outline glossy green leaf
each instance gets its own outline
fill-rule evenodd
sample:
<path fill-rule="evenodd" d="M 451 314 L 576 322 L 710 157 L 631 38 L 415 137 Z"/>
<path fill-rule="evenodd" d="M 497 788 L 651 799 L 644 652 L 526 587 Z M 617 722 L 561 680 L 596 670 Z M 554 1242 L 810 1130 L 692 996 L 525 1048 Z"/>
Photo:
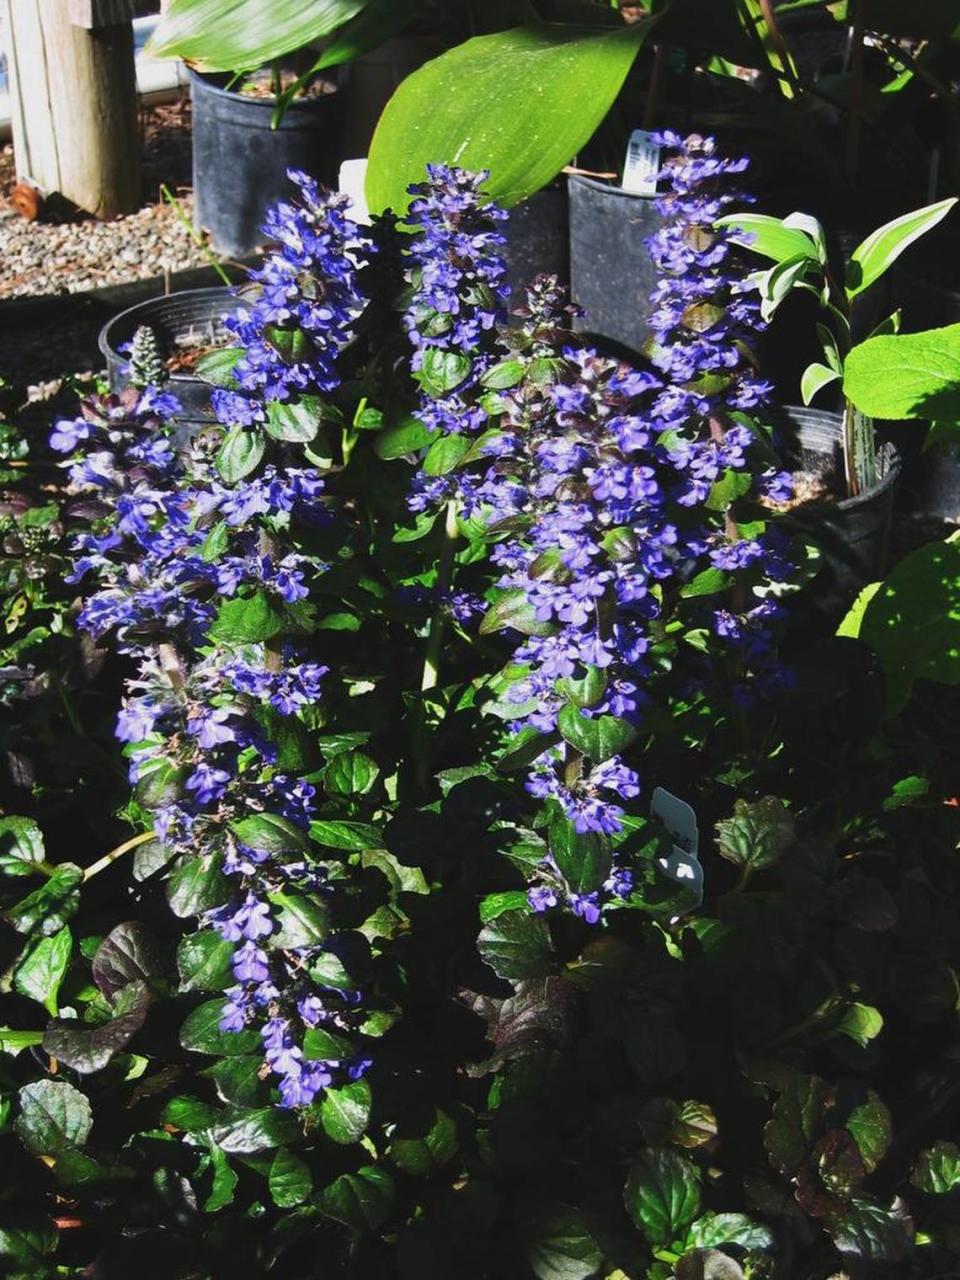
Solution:
<path fill-rule="evenodd" d="M 194 367 L 194 372 L 197 377 L 215 386 L 222 387 L 232 387 L 236 385 L 234 373 L 236 365 L 244 353 L 244 348 L 236 346 L 218 348 L 205 354 L 198 359 Z"/>
<path fill-rule="evenodd" d="M 232 975 L 230 964 L 235 945 L 210 928 L 184 937 L 177 947 L 177 963 L 180 979 L 179 988 L 181 992 L 200 991 L 220 991 L 231 985 Z"/>
<path fill-rule="evenodd" d="M 711 1248 L 726 1244 L 735 1244 L 745 1249 L 764 1249 L 773 1246 L 773 1236 L 769 1229 L 740 1213 L 710 1213 L 705 1214 L 692 1224 L 687 1240 L 687 1244 L 702 1248 Z"/>
<path fill-rule="evenodd" d="M 329 909 L 321 898 L 290 892 L 275 892 L 268 895 L 275 914 L 276 931 L 269 937 L 270 946 L 281 949 L 318 946 L 329 934 Z"/>
<path fill-rule="evenodd" d="M 270 1169 L 268 1184 L 271 1197 L 276 1205 L 281 1208 L 291 1208 L 304 1202 L 311 1194 L 313 1187 L 312 1177 L 309 1167 L 295 1152 L 282 1148 L 275 1157 Z"/>
<path fill-rule="evenodd" d="M 437 431 L 429 428 L 417 418 L 408 416 L 383 428 L 374 438 L 374 450 L 378 457 L 385 460 L 391 460 L 415 453 L 422 448 L 432 443 L 437 437 Z"/>
<path fill-rule="evenodd" d="M 58 865 L 42 886 L 4 910 L 3 917 L 20 933 L 38 932 L 44 936 L 50 936 L 60 931 L 77 910 L 80 898 L 79 889 L 83 879 L 83 870 L 72 864 L 64 863 Z"/>
<path fill-rule="evenodd" d="M 39 870 L 38 864 L 45 862 L 45 849 L 42 835 L 35 822 L 26 818 L 14 816 L 0 819 L 0 872 L 9 876 L 20 876 L 32 874 Z"/>
<path fill-rule="evenodd" d="M 411 1136 L 404 1131 L 390 1140 L 389 1155 L 394 1164 L 405 1173 L 416 1176 L 427 1176 L 450 1161 L 458 1149 L 458 1139 L 456 1125 L 453 1119 L 444 1111 L 437 1109 L 429 1126 L 422 1134 Z"/>
<path fill-rule="evenodd" d="M 322 420 L 322 403 L 318 396 L 301 396 L 298 400 L 286 401 L 270 400 L 267 405 L 267 416 L 266 431 L 272 437 L 283 442 L 308 443 L 316 437 Z"/>
<path fill-rule="evenodd" d="M 478 936 L 478 947 L 482 957 L 501 978 L 517 979 L 547 976 L 555 970 L 547 926 L 542 919 L 525 911 L 507 911 L 488 922 Z"/>
<path fill-rule="evenodd" d="M 117 993 L 114 1004 L 115 1016 L 98 1025 L 89 1025 L 74 1019 L 55 1019 L 48 1024 L 43 1041 L 44 1051 L 81 1074 L 90 1074 L 102 1070 L 128 1043 L 145 1021 L 151 998 L 150 988 L 143 981 L 133 981 Z"/>
<path fill-rule="evenodd" d="M 366 1080 L 360 1079 L 336 1088 L 329 1088 L 324 1092 L 320 1107 L 320 1118 L 323 1129 L 335 1143 L 346 1145 L 357 1142 L 365 1131 L 369 1123 L 372 1104 L 371 1088 Z"/>
<path fill-rule="evenodd" d="M 382 846 L 382 836 L 378 828 L 370 824 L 365 823 L 337 820 L 316 820 L 310 823 L 310 836 L 317 843 L 326 847 L 351 851 L 359 851 Z"/>
<path fill-rule="evenodd" d="M 260 0 L 172 0 L 149 43 L 150 56 L 180 58 L 208 71 L 233 71 L 256 68 L 329 34 L 362 11 L 367 0 L 271 0 L 267 6 Z"/>
<path fill-rule="evenodd" d="M 256 1031 L 251 1029 L 237 1032 L 224 1032 L 219 1029 L 219 1023 L 223 1015 L 223 999 L 219 998 L 204 1003 L 190 1013 L 182 1025 L 180 1032 L 180 1042 L 183 1048 L 197 1052 L 233 1057 L 254 1054 L 260 1047 L 260 1040 Z"/>
<path fill-rule="evenodd" d="M 309 842 L 301 828 L 279 815 L 261 813 L 230 822 L 230 829 L 241 843 L 257 851 L 276 856 L 306 851 Z"/>
<path fill-rule="evenodd" d="M 778 263 L 805 258 L 814 262 L 819 260 L 817 245 L 811 237 L 799 228 L 786 226 L 783 220 L 771 216 L 746 212 L 727 215 L 717 220 L 716 226 L 725 229 L 732 241 Z"/>
<path fill-rule="evenodd" d="M 339 795 L 362 795 L 370 791 L 378 778 L 380 770 L 375 761 L 361 751 L 352 751 L 338 755 L 325 769 L 323 773 L 324 786 L 329 793 Z"/>
<path fill-rule="evenodd" d="M 273 1150 L 297 1139 L 301 1132 L 300 1124 L 293 1112 L 274 1106 L 256 1109 L 232 1109 L 223 1114 L 223 1119 L 208 1130 L 210 1139 L 226 1153 L 237 1155 L 251 1155 L 264 1151 Z"/>
<path fill-rule="evenodd" d="M 560 710 L 557 722 L 563 738 L 580 752 L 596 763 L 601 763 L 622 752 L 637 736 L 637 727 L 627 721 L 611 715 L 585 716 L 579 707 L 568 704 Z"/>
<path fill-rule="evenodd" d="M 805 369 L 801 379 L 801 393 L 804 405 L 809 405 L 821 390 L 835 382 L 841 377 L 837 370 L 821 363 L 814 362 Z"/>
<path fill-rule="evenodd" d="M 406 210 L 409 184 L 424 181 L 428 163 L 445 163 L 492 173 L 486 187 L 491 198 L 509 207 L 548 184 L 591 137 L 612 105 L 651 24 L 641 20 L 631 26 L 604 32 L 542 26 L 518 27 L 469 40 L 421 67 L 403 82 L 383 112 L 371 146 L 367 182 L 368 204 L 374 212 Z"/>
<path fill-rule="evenodd" d="M 528 1263 L 537 1280 L 587 1280 L 596 1275 L 604 1256 L 580 1212 L 566 1207 L 559 1207 L 551 1211 L 535 1215 L 523 1224 L 522 1248 Z"/>
<path fill-rule="evenodd" d="M 716 822 L 718 853 L 736 866 L 751 873 L 773 865 L 790 849 L 796 839 L 793 819 L 783 802 L 774 797 L 765 797 L 757 801 L 735 800 L 734 817 Z"/>
<path fill-rule="evenodd" d="M 935 1195 L 945 1195 L 960 1185 L 960 1148 L 952 1141 L 940 1140 L 921 1152 L 916 1161 L 911 1176 L 911 1182 L 922 1191 Z"/>
<path fill-rule="evenodd" d="M 136 920 L 117 925 L 100 944 L 92 960 L 92 978 L 103 994 L 111 999 L 130 983 L 140 981 L 148 987 L 155 986 L 163 976 L 165 968 L 163 953 L 154 935 Z"/>
<path fill-rule="evenodd" d="M 825 1081 L 816 1076 L 797 1075 L 788 1080 L 779 1094 L 764 1132 L 766 1148 L 774 1165 L 787 1177 L 793 1177 L 810 1154 L 826 1127 L 826 1117 L 834 1099 L 834 1091 Z"/>
<path fill-rule="evenodd" d="M 166 891 L 168 903 L 173 913 L 180 918 L 196 916 L 222 903 L 227 889 L 227 882 L 213 859 L 197 857 L 189 860 L 176 869 L 169 878 Z"/>
<path fill-rule="evenodd" d="M 519 589 L 508 589 L 499 593 L 495 601 L 489 608 L 480 623 L 480 633 L 485 635 L 508 629 L 516 630 L 526 635 L 544 636 L 551 634 L 554 625 L 550 622 L 538 620 L 526 593 Z"/>
<path fill-rule="evenodd" d="M 92 1110 L 88 1098 L 68 1082 L 45 1079 L 30 1083 L 20 1089 L 18 1096 L 20 1111 L 16 1124 L 17 1132 L 27 1148 L 35 1154 L 55 1157 L 66 1149 L 81 1146 L 86 1142 L 93 1124 Z"/>
<path fill-rule="evenodd" d="M 594 832 L 578 833 L 567 817 L 562 814 L 551 823 L 549 837 L 550 853 L 571 891 L 577 894 L 589 893 L 598 889 L 609 876 L 612 863 L 612 854 L 609 836 Z"/>
<path fill-rule="evenodd" d="M 872 232 L 854 251 L 847 269 L 845 284 L 847 296 L 852 299 L 880 278 L 908 247 L 941 222 L 950 213 L 958 199 L 953 197 L 898 217 Z"/>
<path fill-rule="evenodd" d="M 237 1184 L 239 1180 L 237 1173 L 230 1165 L 224 1153 L 217 1144 L 211 1141 L 208 1146 L 210 1166 L 213 1174 L 209 1193 L 202 1206 L 205 1213 L 214 1213 L 230 1205 L 233 1201 Z"/>
<path fill-rule="evenodd" d="M 58 993 L 69 964 L 72 951 L 72 936 L 69 928 L 65 927 L 51 936 L 40 938 L 24 955 L 14 972 L 13 981 L 15 989 L 21 994 L 42 1004 L 52 1016 L 56 1016 L 58 1007 Z"/>
<path fill-rule="evenodd" d="M 376 1231 L 388 1218 L 395 1198 L 395 1188 L 393 1180 L 387 1171 L 376 1166 L 363 1166 L 354 1173 L 343 1174 L 322 1190 L 317 1203 L 323 1213 L 360 1234 Z"/>
<path fill-rule="evenodd" d="M 237 425 L 230 427 L 216 455 L 216 467 L 223 479 L 228 485 L 233 485 L 252 473 L 258 467 L 264 456 L 266 444 L 263 433 L 258 427 L 248 427 Z"/>
<path fill-rule="evenodd" d="M 464 460 L 471 447 L 471 440 L 468 436 L 454 435 L 444 435 L 434 441 L 428 450 L 422 464 L 423 471 L 427 475 L 436 477 L 444 475 L 453 470 Z"/>
<path fill-rule="evenodd" d="M 635 1225 L 644 1232 L 653 1247 L 663 1246 L 685 1231 L 698 1215 L 701 1201 L 699 1171 L 690 1160 L 670 1148 L 649 1148 L 632 1166 L 624 1193 L 626 1208 Z"/>
<path fill-rule="evenodd" d="M 892 1120 L 889 1110 L 878 1094 L 870 1090 L 866 1101 L 855 1108 L 847 1118 L 845 1126 L 855 1140 L 867 1173 L 873 1172 L 889 1147 L 892 1136 Z"/>

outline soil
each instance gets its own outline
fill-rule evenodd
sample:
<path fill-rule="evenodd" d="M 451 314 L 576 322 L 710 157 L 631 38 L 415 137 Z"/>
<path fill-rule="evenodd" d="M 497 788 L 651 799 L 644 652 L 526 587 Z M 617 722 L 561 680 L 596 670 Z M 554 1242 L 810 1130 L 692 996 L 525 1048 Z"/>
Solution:
<path fill-rule="evenodd" d="M 792 479 L 794 488 L 793 497 L 785 502 L 778 502 L 768 499 L 762 499 L 762 505 L 781 513 L 793 511 L 806 506 L 820 503 L 841 501 L 844 496 L 834 478 L 821 472 L 804 472 L 793 473 Z"/>
<path fill-rule="evenodd" d="M 268 70 L 260 70 L 248 76 L 237 90 L 242 96 L 265 100 L 276 100 L 275 85 L 272 73 Z M 297 98 L 315 99 L 327 96 L 337 91 L 337 85 L 329 80 L 318 78 L 309 83 L 297 94 Z M 293 71 L 285 70 L 281 73 L 281 89 L 284 93 L 293 86 L 299 78 Z"/>

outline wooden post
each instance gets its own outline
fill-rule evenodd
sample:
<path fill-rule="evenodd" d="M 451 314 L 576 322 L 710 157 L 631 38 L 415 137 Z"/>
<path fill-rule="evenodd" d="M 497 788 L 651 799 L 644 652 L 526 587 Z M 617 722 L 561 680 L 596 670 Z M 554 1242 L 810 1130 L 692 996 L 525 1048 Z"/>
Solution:
<path fill-rule="evenodd" d="M 75 205 L 103 219 L 131 212 L 140 205 L 141 166 L 132 24 L 133 0 L 0 0 L 6 24 L 8 74 L 17 176 L 37 185 L 45 197 L 56 192 Z"/>

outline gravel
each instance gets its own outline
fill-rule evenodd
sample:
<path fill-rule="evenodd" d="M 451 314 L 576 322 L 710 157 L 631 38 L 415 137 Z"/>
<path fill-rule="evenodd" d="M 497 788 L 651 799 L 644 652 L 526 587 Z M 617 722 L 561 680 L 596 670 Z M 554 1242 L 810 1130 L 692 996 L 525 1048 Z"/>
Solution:
<path fill-rule="evenodd" d="M 135 213 L 107 222 L 48 206 L 39 221 L 26 222 L 3 200 L 0 206 L 0 298 L 73 293 L 207 265 L 209 256 L 196 244 L 176 209 L 161 197 L 161 183 L 173 191 L 188 222 L 192 217 L 192 197 L 188 185 L 190 178 L 190 128 L 189 101 L 143 110 L 145 204 Z M 14 182 L 13 149 L 7 145 L 0 153 L 0 190 L 9 191 Z"/>

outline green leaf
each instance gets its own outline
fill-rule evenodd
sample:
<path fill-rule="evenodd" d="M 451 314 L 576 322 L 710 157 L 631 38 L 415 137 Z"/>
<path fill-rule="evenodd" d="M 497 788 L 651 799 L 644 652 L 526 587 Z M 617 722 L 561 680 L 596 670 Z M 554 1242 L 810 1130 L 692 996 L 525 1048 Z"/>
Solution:
<path fill-rule="evenodd" d="M 15 989 L 21 994 L 42 1004 L 52 1016 L 56 1016 L 58 1008 L 58 993 L 69 964 L 72 948 L 72 936 L 69 928 L 65 927 L 57 933 L 40 939 L 27 951 L 14 972 L 13 980 Z"/>
<path fill-rule="evenodd" d="M 418 419 L 412 416 L 407 416 L 379 431 L 374 440 L 374 451 L 382 460 L 391 460 L 415 453 L 435 440 L 438 434 L 435 429 L 431 429 Z"/>
<path fill-rule="evenodd" d="M 151 998 L 150 988 L 143 981 L 134 981 L 117 993 L 114 1007 L 117 1015 L 95 1027 L 75 1020 L 55 1019 L 48 1024 L 43 1040 L 44 1051 L 81 1074 L 91 1074 L 103 1069 L 128 1043 L 145 1021 Z"/>
<path fill-rule="evenodd" d="M 681 588 L 680 595 L 684 598 L 696 598 L 716 594 L 727 589 L 732 584 L 733 578 L 725 571 L 715 568 L 710 568 L 700 572 L 688 583 Z"/>
<path fill-rule="evenodd" d="M 562 677 L 556 684 L 557 692 L 578 707 L 590 708 L 601 700 L 607 688 L 608 676 L 605 669 L 589 665 L 586 669 L 586 674 L 581 680 L 570 677 Z"/>
<path fill-rule="evenodd" d="M 881 1032 L 884 1024 L 883 1017 L 875 1007 L 854 1001 L 844 1012 L 835 1029 L 837 1033 L 846 1035 L 862 1047 L 864 1047 Z"/>
<path fill-rule="evenodd" d="M 771 1117 L 764 1130 L 765 1145 L 773 1163 L 785 1177 L 792 1178 L 812 1152 L 826 1125 L 827 1114 L 834 1101 L 834 1092 L 831 1086 L 817 1076 L 796 1075 L 786 1082 L 773 1107 Z"/>
<path fill-rule="evenodd" d="M 770 1230 L 740 1213 L 718 1213 L 708 1212 L 692 1224 L 686 1243 L 688 1247 L 712 1248 L 725 1244 L 734 1244 L 746 1249 L 763 1249 L 772 1247 L 774 1241 Z"/>
<path fill-rule="evenodd" d="M 338 755 L 323 771 L 324 786 L 328 793 L 339 795 L 364 795 L 371 790 L 380 772 L 379 767 L 370 757 L 359 751 L 352 751 Z"/>
<path fill-rule="evenodd" d="M 494 920 L 508 911 L 524 910 L 528 908 L 527 894 L 522 890 L 510 890 L 487 895 L 480 901 L 479 908 L 480 919 L 484 923 Z"/>
<path fill-rule="evenodd" d="M 540 1280 L 585 1280 L 596 1275 L 604 1258 L 580 1211 L 559 1206 L 553 1211 L 536 1215 L 523 1225 L 523 1251 L 534 1275 Z"/>
<path fill-rule="evenodd" d="M 434 1112 L 433 1119 L 424 1133 L 414 1136 L 395 1136 L 390 1140 L 389 1155 L 394 1164 L 405 1173 L 416 1176 L 427 1176 L 450 1161 L 459 1147 L 456 1124 L 448 1114 L 438 1108 Z"/>
<path fill-rule="evenodd" d="M 485 635 L 508 629 L 516 630 L 525 635 L 542 636 L 550 635 L 554 628 L 552 621 L 538 621 L 526 592 L 521 589 L 510 589 L 501 591 L 480 622 L 479 633 Z"/>
<path fill-rule="evenodd" d="M 698 1215 L 701 1203 L 699 1172 L 690 1160 L 670 1148 L 650 1148 L 645 1151 L 633 1165 L 625 1189 L 625 1205 L 634 1224 L 646 1234 L 652 1246 L 661 1247 L 683 1233 Z"/>
<path fill-rule="evenodd" d="M 753 483 L 752 475 L 744 471 L 727 468 L 722 477 L 713 484 L 704 505 L 711 511 L 725 512 L 740 498 L 749 491 Z"/>
<path fill-rule="evenodd" d="M 559 741 L 559 735 L 553 732 L 544 734 L 528 724 L 511 739 L 496 765 L 497 771 L 508 772 L 525 768 L 545 751 Z"/>
<path fill-rule="evenodd" d="M 0 872 L 9 876 L 22 876 L 36 873 L 46 857 L 42 835 L 36 823 L 29 819 L 15 816 L 0 819 Z"/>
<path fill-rule="evenodd" d="M 478 938 L 478 948 L 482 957 L 499 976 L 506 979 L 521 979 L 547 976 L 556 970 L 550 944 L 549 930 L 543 920 L 525 911 L 507 911 L 486 924 Z"/>
<path fill-rule="evenodd" d="M 636 738 L 638 729 L 628 721 L 611 715 L 585 716 L 579 707 L 568 704 L 560 710 L 557 723 L 563 738 L 580 752 L 588 757 L 595 763 L 601 763 L 620 753 Z"/>
<path fill-rule="evenodd" d="M 180 978 L 179 991 L 184 992 L 222 991 L 232 983 L 232 973 L 230 963 L 236 945 L 221 936 L 214 930 L 208 929 L 189 935 L 181 939 L 177 949 L 177 962 Z"/>
<path fill-rule="evenodd" d="M 369 206 L 376 213 L 390 207 L 400 214 L 409 205 L 408 185 L 424 181 L 427 163 L 455 164 L 472 171 L 489 170 L 488 196 L 509 207 L 548 184 L 592 136 L 615 100 L 651 24 L 643 19 L 627 27 L 588 34 L 568 27 L 522 26 L 469 40 L 421 67 L 402 83 L 382 114 L 371 146 L 366 187 Z"/>
<path fill-rule="evenodd" d="M 153 935 L 140 922 L 132 921 L 117 925 L 98 947 L 92 961 L 92 975 L 94 981 L 104 995 L 111 999 L 131 982 L 141 981 L 148 987 L 154 986 L 164 973 L 164 961 L 159 945 Z"/>
<path fill-rule="evenodd" d="M 862 1197 L 854 1197 L 843 1213 L 827 1220 L 828 1229 L 838 1250 L 842 1253 L 877 1262 L 897 1262 L 905 1256 L 911 1247 L 913 1238 L 912 1225 L 903 1206 L 887 1209 Z"/>
<path fill-rule="evenodd" d="M 237 364 L 244 354 L 244 347 L 223 347 L 211 351 L 200 357 L 194 367 L 194 372 L 197 377 L 217 387 L 232 387 L 236 385 L 234 373 Z"/>
<path fill-rule="evenodd" d="M 284 402 L 272 400 L 267 403 L 267 419 L 266 430 L 269 435 L 280 441 L 298 443 L 308 443 L 315 438 L 322 421 L 322 403 L 317 396 L 301 396 L 298 400 Z"/>
<path fill-rule="evenodd" d="M 320 1107 L 320 1118 L 323 1129 L 335 1143 L 349 1145 L 358 1141 L 369 1125 L 372 1103 L 370 1086 L 366 1080 L 361 1079 L 336 1088 L 328 1089 L 324 1092 Z"/>
<path fill-rule="evenodd" d="M 801 393 L 804 405 L 810 405 L 821 389 L 837 381 L 840 377 L 839 372 L 822 363 L 814 362 L 809 365 L 804 372 L 801 379 Z"/>
<path fill-rule="evenodd" d="M 960 324 L 918 333 L 882 336 L 870 338 L 854 347 L 846 358 L 844 374 L 844 393 L 856 407 L 869 416 L 882 419 L 925 419 L 952 422 L 960 418 Z"/>
<path fill-rule="evenodd" d="M 241 843 L 254 850 L 275 856 L 303 852 L 308 849 L 308 839 L 302 829 L 279 815 L 263 813 L 230 822 L 230 829 Z"/>
<path fill-rule="evenodd" d="M 65 1151 L 84 1145 L 92 1128 L 93 1118 L 91 1106 L 86 1096 L 69 1083 L 50 1080 L 41 1080 L 25 1085 L 18 1094 L 20 1113 L 16 1122 L 16 1130 L 27 1148 L 34 1154 L 55 1157 Z"/>
<path fill-rule="evenodd" d="M 198 857 L 188 861 L 177 868 L 169 878 L 166 891 L 168 903 L 173 914 L 180 918 L 196 916 L 222 903 L 227 892 L 227 882 L 213 858 Z"/>
<path fill-rule="evenodd" d="M 331 33 L 363 10 L 367 0 L 271 0 L 267 7 L 259 0 L 174 0 L 161 19 L 149 43 L 150 56 L 181 58 L 206 71 L 235 71 L 259 67 Z"/>
<path fill-rule="evenodd" d="M 363 1166 L 355 1172 L 342 1175 L 321 1191 L 318 1200 L 318 1206 L 324 1214 L 361 1234 L 375 1231 L 385 1223 L 393 1206 L 395 1195 L 395 1185 L 389 1173 L 377 1166 Z"/>
<path fill-rule="evenodd" d="M 265 453 L 265 443 L 263 432 L 257 427 L 248 428 L 237 424 L 229 429 L 216 455 L 216 466 L 223 480 L 229 485 L 236 484 L 254 471 L 259 465 Z"/>
<path fill-rule="evenodd" d="M 316 820 L 310 823 L 310 837 L 317 843 L 326 847 L 351 851 L 362 851 L 366 849 L 380 847 L 384 841 L 378 828 L 366 823 L 332 820 Z"/>
<path fill-rule="evenodd" d="M 273 1150 L 297 1139 L 302 1131 L 295 1114 L 277 1107 L 268 1107 L 253 1110 L 237 1109 L 222 1113 L 224 1117 L 219 1123 L 211 1127 L 208 1132 L 210 1139 L 226 1153 L 236 1155 L 252 1155 L 259 1152 Z"/>
<path fill-rule="evenodd" d="M 493 390 L 505 390 L 516 386 L 522 379 L 524 375 L 524 365 L 519 359 L 506 359 L 490 367 L 481 377 L 480 382 L 483 387 Z"/>
<path fill-rule="evenodd" d="M 836 632 L 837 636 L 855 639 L 859 637 L 860 630 L 865 612 L 868 605 L 881 587 L 882 583 L 876 582 L 869 584 L 862 589 L 847 614 L 838 627 Z"/>
<path fill-rule="evenodd" d="M 774 865 L 793 844 L 796 839 L 793 818 L 780 799 L 768 796 L 756 801 L 736 800 L 734 807 L 734 817 L 716 823 L 718 853 L 736 866 L 751 873 Z"/>
<path fill-rule="evenodd" d="M 262 1053 L 225 1058 L 201 1070 L 200 1074 L 213 1079 L 220 1099 L 226 1103 L 242 1107 L 253 1107 L 261 1105 L 266 1099 L 267 1087 L 261 1076 L 263 1061 Z"/>
<path fill-rule="evenodd" d="M 287 622 L 286 614 L 271 598 L 266 591 L 258 590 L 251 597 L 226 599 L 220 606 L 217 617 L 210 629 L 210 638 L 230 644 L 259 643 L 272 639 L 284 630 Z"/>
<path fill-rule="evenodd" d="M 919 1153 L 910 1178 L 912 1184 L 927 1194 L 942 1195 L 948 1193 L 960 1185 L 960 1149 L 955 1142 L 941 1140 Z"/>
<path fill-rule="evenodd" d="M 303 1046 L 304 1055 L 307 1059 L 338 1062 L 353 1055 L 355 1050 L 350 1041 L 321 1027 L 307 1029 L 304 1035 Z"/>
<path fill-rule="evenodd" d="M 61 930 L 78 908 L 80 899 L 79 888 L 83 880 L 83 870 L 72 864 L 64 863 L 58 865 L 45 884 L 3 911 L 3 916 L 18 932 L 25 933 L 39 932 L 44 936 L 49 936 Z"/>
<path fill-rule="evenodd" d="M 468 378 L 473 366 L 472 360 L 467 356 L 457 351 L 444 349 L 439 347 L 430 347 L 424 352 L 419 378 L 426 392 L 435 398 L 444 396 L 452 392 Z"/>
<path fill-rule="evenodd" d="M 238 1176 L 219 1147 L 211 1141 L 208 1145 L 209 1159 L 213 1174 L 211 1189 L 203 1205 L 203 1212 L 214 1213 L 232 1203 L 238 1181 Z"/>
<path fill-rule="evenodd" d="M 268 895 L 270 903 L 279 911 L 276 917 L 277 930 L 269 938 L 270 945 L 281 950 L 317 946 L 329 935 L 329 910 L 322 899 L 289 892 L 275 892 Z"/>
<path fill-rule="evenodd" d="M 565 815 L 561 814 L 550 825 L 550 852 L 556 864 L 572 892 L 578 894 L 590 893 L 599 888 L 609 875 L 612 863 L 612 853 L 609 837 L 595 832 L 578 833 Z"/>
<path fill-rule="evenodd" d="M 14 1057 L 25 1049 L 34 1047 L 42 1044 L 43 1031 L 35 1031 L 19 1030 L 7 1027 L 0 1027 L 0 1052 L 10 1056 Z"/>
<path fill-rule="evenodd" d="M 200 550 L 200 557 L 206 563 L 215 563 L 225 554 L 229 547 L 230 537 L 230 529 L 225 520 L 220 520 L 214 525 L 206 536 Z"/>
<path fill-rule="evenodd" d="M 960 542 L 951 540 L 926 544 L 905 557 L 864 606 L 858 636 L 877 654 L 887 680 L 887 709 L 893 714 L 906 704 L 914 680 L 921 678 L 949 685 L 960 684 Z"/>
<path fill-rule="evenodd" d="M 855 1108 L 847 1118 L 845 1126 L 856 1142 L 867 1173 L 873 1172 L 888 1149 L 892 1135 L 892 1122 L 890 1112 L 878 1094 L 870 1090 L 866 1101 Z"/>
<path fill-rule="evenodd" d="M 769 321 L 781 304 L 804 278 L 812 266 L 808 255 L 799 255 L 777 264 L 760 277 L 760 290 L 762 298 L 761 315 L 763 319 Z"/>
<path fill-rule="evenodd" d="M 802 257 L 817 263 L 819 258 L 817 246 L 813 239 L 802 230 L 785 226 L 783 220 L 767 215 L 748 213 L 738 213 L 725 216 L 717 220 L 715 225 L 728 231 L 732 241 L 778 263 Z"/>
<path fill-rule="evenodd" d="M 219 998 L 204 1003 L 192 1011 L 182 1025 L 180 1032 L 180 1042 L 183 1048 L 191 1051 L 230 1057 L 254 1054 L 260 1047 L 260 1038 L 255 1030 L 249 1029 L 238 1032 L 224 1032 L 219 1029 L 219 1023 L 223 1014 L 223 999 Z"/>
<path fill-rule="evenodd" d="M 891 794 L 884 799 L 882 807 L 885 812 L 889 812 L 912 805 L 922 800 L 929 794 L 930 784 L 927 778 L 915 774 L 898 780 L 894 785 Z"/>
<path fill-rule="evenodd" d="M 311 1172 L 306 1163 L 292 1151 L 281 1149 L 274 1158 L 268 1177 L 268 1185 L 271 1197 L 276 1205 L 281 1208 L 291 1208 L 303 1203 L 311 1194 L 313 1187 Z"/>
<path fill-rule="evenodd" d="M 846 273 L 845 285 L 848 298 L 855 297 L 882 276 L 904 251 L 909 246 L 941 222 L 957 203 L 957 198 L 950 198 L 900 216 L 872 232 L 854 251 Z"/>
<path fill-rule="evenodd" d="M 470 450 L 472 441 L 469 437 L 462 435 L 447 435 L 435 440 L 428 450 L 422 464 L 423 472 L 430 476 L 442 476 L 456 468 Z"/>

